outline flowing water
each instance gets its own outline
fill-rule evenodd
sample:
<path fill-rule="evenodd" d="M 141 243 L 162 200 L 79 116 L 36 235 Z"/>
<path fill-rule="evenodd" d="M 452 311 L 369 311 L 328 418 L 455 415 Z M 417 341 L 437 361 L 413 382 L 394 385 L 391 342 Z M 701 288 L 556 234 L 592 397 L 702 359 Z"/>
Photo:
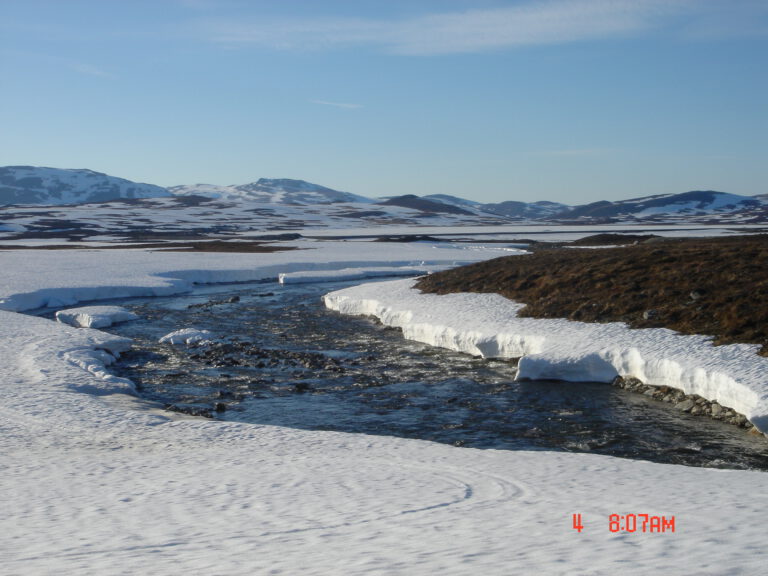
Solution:
<path fill-rule="evenodd" d="M 370 318 L 342 316 L 323 307 L 321 296 L 345 284 L 261 284 L 208 286 L 189 294 L 167 298 L 135 299 L 120 303 L 142 316 L 140 320 L 116 326 L 109 330 L 135 339 L 134 350 L 125 354 L 113 370 L 133 380 L 144 397 L 182 411 L 207 414 L 218 419 L 310 429 L 402 436 L 478 448 L 581 451 L 688 465 L 768 470 L 768 440 L 734 426 L 680 412 L 667 404 L 602 383 L 516 382 L 514 363 L 477 358 L 404 340 L 400 331 L 382 326 Z M 211 345 L 188 347 L 157 343 L 163 335 L 186 326 L 210 330 L 218 339 Z"/>

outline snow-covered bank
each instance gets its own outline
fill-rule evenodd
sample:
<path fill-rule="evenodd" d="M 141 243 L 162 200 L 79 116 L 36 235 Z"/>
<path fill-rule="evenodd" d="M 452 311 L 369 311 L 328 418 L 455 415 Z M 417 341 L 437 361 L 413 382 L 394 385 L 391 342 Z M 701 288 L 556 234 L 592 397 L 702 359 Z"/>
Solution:
<path fill-rule="evenodd" d="M 440 296 L 420 293 L 412 288 L 413 280 L 400 280 L 350 288 L 328 294 L 324 299 L 329 308 L 348 314 L 376 316 L 385 324 L 401 328 L 406 338 L 485 357 L 520 358 L 518 378 L 610 382 L 617 376 L 631 376 L 651 385 L 666 385 L 681 389 L 687 394 L 696 394 L 729 407 L 744 415 L 761 431 L 768 432 L 768 359 L 757 355 L 758 345 L 712 346 L 710 338 L 702 336 L 684 336 L 665 329 L 631 330 L 619 323 L 591 324 L 561 320 L 521 318 L 516 314 L 521 305 L 494 294 L 452 294 Z"/>
<path fill-rule="evenodd" d="M 104 328 L 120 322 L 134 320 L 139 317 L 124 308 L 117 306 L 89 306 L 57 311 L 56 314 L 56 319 L 60 322 L 77 327 Z"/>
<path fill-rule="evenodd" d="M 427 274 L 430 270 L 425 266 L 418 267 L 412 266 L 406 267 L 380 267 L 346 268 L 338 270 L 291 272 L 279 274 L 279 283 L 284 284 L 327 282 L 350 281 L 381 277 L 416 276 Z"/>
<path fill-rule="evenodd" d="M 130 383 L 109 376 L 104 367 L 130 343 L 107 333 L 0 310 L 0 490 L 4 496 L 0 525 L 0 572 L 16 575 L 65 574 L 255 574 L 382 575 L 635 574 L 759 574 L 768 560 L 765 544 L 765 510 L 768 506 L 768 474 L 670 466 L 585 454 L 475 450 L 410 440 L 199 420 L 162 412 L 130 396 Z M 276 278 L 279 272 L 325 267 L 353 267 L 363 261 L 359 247 L 325 244 L 319 249 L 276 254 L 163 254 L 128 250 L 0 253 L 0 297 L 7 306 L 39 307 L 56 300 L 96 299 L 188 289 L 190 282 Z M 648 514 L 675 518 L 675 533 L 610 532 L 610 514 Z M 436 258 L 434 249 L 365 245 L 365 257 L 382 262 Z M 572 528 L 574 513 L 582 514 L 583 532 Z"/>
<path fill-rule="evenodd" d="M 260 254 L 224 253 L 200 253 L 135 250 L 75 250 L 37 251 L 24 250 L 0 252 L 0 268 L 4 273 L 0 286 L 0 309 L 18 311 L 47 307 L 71 306 L 80 302 L 119 298 L 169 295 L 189 291 L 194 284 L 252 281 L 266 279 L 277 280 L 280 273 L 320 271 L 334 271 L 345 268 L 422 267 L 433 270 L 491 258 L 499 254 L 493 250 L 458 250 L 454 248 L 419 244 L 391 244 L 381 243 L 293 241 L 279 244 L 296 250 Z"/>
<path fill-rule="evenodd" d="M 210 342 L 216 337 L 208 330 L 202 330 L 194 328 L 186 328 L 175 331 L 164 336 L 158 341 L 161 343 L 168 343 L 174 345 L 198 345 Z"/>

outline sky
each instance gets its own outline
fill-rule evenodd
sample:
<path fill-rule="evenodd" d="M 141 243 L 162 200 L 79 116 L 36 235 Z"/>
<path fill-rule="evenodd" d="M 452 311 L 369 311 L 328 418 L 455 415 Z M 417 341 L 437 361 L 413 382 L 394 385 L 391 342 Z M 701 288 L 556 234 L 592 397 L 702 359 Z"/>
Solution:
<path fill-rule="evenodd" d="M 450 194 L 482 202 L 548 200 L 576 204 L 705 189 L 747 195 L 768 194 L 768 0 L 289 0 L 0 0 L 0 165 L 30 165 L 90 169 L 137 181 L 167 186 L 198 183 L 243 184 L 262 178 L 296 178 L 367 196 Z"/>

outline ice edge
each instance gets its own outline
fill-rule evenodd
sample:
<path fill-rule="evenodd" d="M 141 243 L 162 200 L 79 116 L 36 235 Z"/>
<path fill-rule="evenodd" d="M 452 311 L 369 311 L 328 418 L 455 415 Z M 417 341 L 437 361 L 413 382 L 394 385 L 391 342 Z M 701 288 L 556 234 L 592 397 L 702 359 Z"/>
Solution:
<path fill-rule="evenodd" d="M 422 294 L 412 287 L 412 280 L 363 285 L 333 292 L 322 297 L 326 307 L 344 314 L 375 316 L 385 325 L 400 328 L 406 339 L 483 357 L 519 358 L 517 379 L 547 379 L 577 382 L 612 382 L 617 376 L 637 378 L 646 384 L 657 386 L 667 385 L 721 404 L 741 413 L 762 433 L 768 432 L 768 387 L 760 375 L 766 373 L 768 362 L 757 354 L 753 345 L 734 345 L 714 347 L 709 338 L 701 336 L 686 336 L 664 329 L 631 330 L 623 324 L 590 324 L 560 320 L 538 320 L 518 317 L 519 304 L 509 301 L 505 305 L 491 295 L 455 294 L 450 297 Z M 727 350 L 733 358 L 727 371 L 718 368 L 719 364 L 705 365 L 715 349 L 723 356 Z M 488 321 L 489 313 L 496 316 L 496 322 Z M 647 345 L 653 339 L 654 346 Z"/>

